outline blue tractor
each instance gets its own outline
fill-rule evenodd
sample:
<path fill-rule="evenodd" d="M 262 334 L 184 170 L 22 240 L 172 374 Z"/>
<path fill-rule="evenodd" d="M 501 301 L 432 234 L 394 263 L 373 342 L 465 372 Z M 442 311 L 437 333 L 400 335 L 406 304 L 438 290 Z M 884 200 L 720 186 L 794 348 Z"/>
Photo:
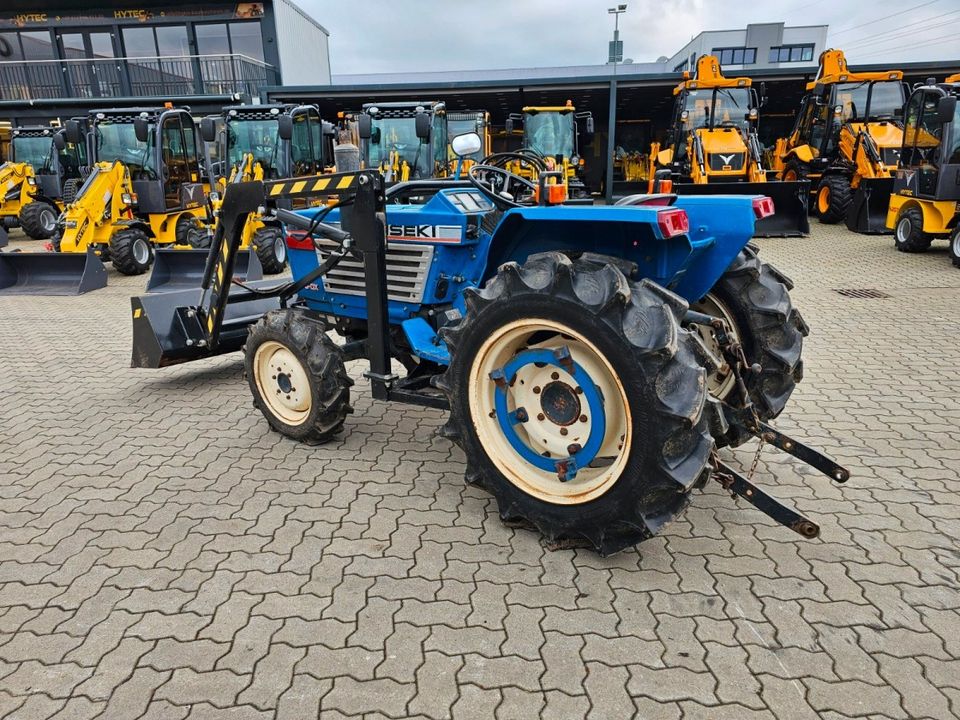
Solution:
<path fill-rule="evenodd" d="M 255 403 L 275 431 L 304 442 L 322 443 L 342 431 L 351 409 L 348 361 L 366 359 L 374 398 L 450 410 L 444 433 L 465 451 L 467 480 L 493 493 L 503 519 L 530 523 L 551 540 L 583 542 L 605 555 L 649 538 L 687 506 L 691 491 L 713 479 L 805 537 L 817 536 L 819 526 L 771 497 L 719 458 L 716 450 L 756 437 L 803 460 L 840 483 L 849 473 L 830 459 L 776 430 L 766 422 L 781 412 L 802 372 L 801 344 L 808 330 L 788 297 L 789 282 L 748 245 L 756 222 L 774 211 L 765 196 L 634 196 L 615 206 L 559 205 L 557 173 L 542 173 L 537 184 L 494 165 L 477 164 L 460 180 L 425 180 L 385 187 L 378 171 L 231 185 L 226 192 L 202 289 L 132 298 L 135 367 L 159 367 L 238 350 L 244 351 L 246 374 Z M 245 216 L 283 200 L 338 192 L 338 203 L 303 211 L 273 210 L 286 227 L 293 280 L 279 285 L 230 283 Z M 453 149 L 469 155 L 474 139 L 460 135 Z"/>

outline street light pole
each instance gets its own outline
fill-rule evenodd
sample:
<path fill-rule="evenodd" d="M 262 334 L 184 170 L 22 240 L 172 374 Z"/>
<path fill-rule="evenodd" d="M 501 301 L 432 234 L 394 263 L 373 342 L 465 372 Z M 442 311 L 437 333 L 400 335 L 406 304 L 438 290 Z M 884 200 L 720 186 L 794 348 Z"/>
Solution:
<path fill-rule="evenodd" d="M 619 15 L 627 11 L 627 4 L 621 4 L 615 7 L 608 8 L 608 13 L 614 15 L 615 20 L 614 39 L 610 45 L 609 60 L 613 65 L 612 77 L 610 82 L 606 163 L 605 200 L 608 204 L 612 202 L 613 192 L 613 185 L 616 123 L 617 83 L 617 63 L 622 60 L 622 45 L 619 39 Z"/>

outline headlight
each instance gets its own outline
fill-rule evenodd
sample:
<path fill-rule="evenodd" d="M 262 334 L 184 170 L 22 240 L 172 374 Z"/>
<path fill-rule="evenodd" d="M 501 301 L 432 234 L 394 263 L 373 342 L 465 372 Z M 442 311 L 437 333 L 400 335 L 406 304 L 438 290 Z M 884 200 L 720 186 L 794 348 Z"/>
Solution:
<path fill-rule="evenodd" d="M 215 191 L 211 191 L 209 194 L 209 198 L 211 202 L 215 202 L 213 203 L 219 202 L 220 198 L 219 192 Z"/>
<path fill-rule="evenodd" d="M 28 177 L 27 179 L 27 183 L 31 186 L 36 186 L 36 181 L 35 177 Z"/>
<path fill-rule="evenodd" d="M 121 193 L 121 201 L 124 205 L 128 206 L 132 206 L 136 204 L 137 198 L 135 194 L 127 193 Z"/>

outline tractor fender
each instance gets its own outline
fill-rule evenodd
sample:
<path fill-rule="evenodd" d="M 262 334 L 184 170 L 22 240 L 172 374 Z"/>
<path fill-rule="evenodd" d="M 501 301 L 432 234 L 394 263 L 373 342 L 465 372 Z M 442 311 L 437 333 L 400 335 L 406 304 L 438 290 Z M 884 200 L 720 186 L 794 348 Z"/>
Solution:
<path fill-rule="evenodd" d="M 135 218 L 133 219 L 117 219 L 112 223 L 112 227 L 119 229 L 129 229 L 133 228 L 141 230 L 150 238 L 154 238 L 155 234 L 149 224 Z"/>
<path fill-rule="evenodd" d="M 790 158 L 795 156 L 801 163 L 810 163 L 815 157 L 811 146 L 804 144 L 791 149 L 784 156 L 784 162 Z"/>

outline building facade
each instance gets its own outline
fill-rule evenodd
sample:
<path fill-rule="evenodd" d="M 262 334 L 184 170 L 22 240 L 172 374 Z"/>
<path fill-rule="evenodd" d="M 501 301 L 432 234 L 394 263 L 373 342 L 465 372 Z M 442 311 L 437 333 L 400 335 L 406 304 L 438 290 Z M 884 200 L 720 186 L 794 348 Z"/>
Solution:
<path fill-rule="evenodd" d="M 8 0 L 0 10 L 0 115 L 22 122 L 56 118 L 99 105 L 143 104 L 146 99 L 167 100 L 199 105 L 241 97 L 258 97 L 263 86 L 330 82 L 328 31 L 289 0 L 265 0 L 253 2 L 210 0 L 192 5 L 169 2 L 85 2 L 81 0 L 61 0 L 54 8 L 45 3 L 41 8 L 22 0 Z"/>
<path fill-rule="evenodd" d="M 819 55 L 826 47 L 828 25 L 786 27 L 783 23 L 749 24 L 745 29 L 701 32 L 664 63 L 664 70 L 678 72 L 694 70 L 697 58 L 708 53 L 718 57 L 723 68 L 747 70 L 756 69 L 801 67 L 817 64 Z"/>

